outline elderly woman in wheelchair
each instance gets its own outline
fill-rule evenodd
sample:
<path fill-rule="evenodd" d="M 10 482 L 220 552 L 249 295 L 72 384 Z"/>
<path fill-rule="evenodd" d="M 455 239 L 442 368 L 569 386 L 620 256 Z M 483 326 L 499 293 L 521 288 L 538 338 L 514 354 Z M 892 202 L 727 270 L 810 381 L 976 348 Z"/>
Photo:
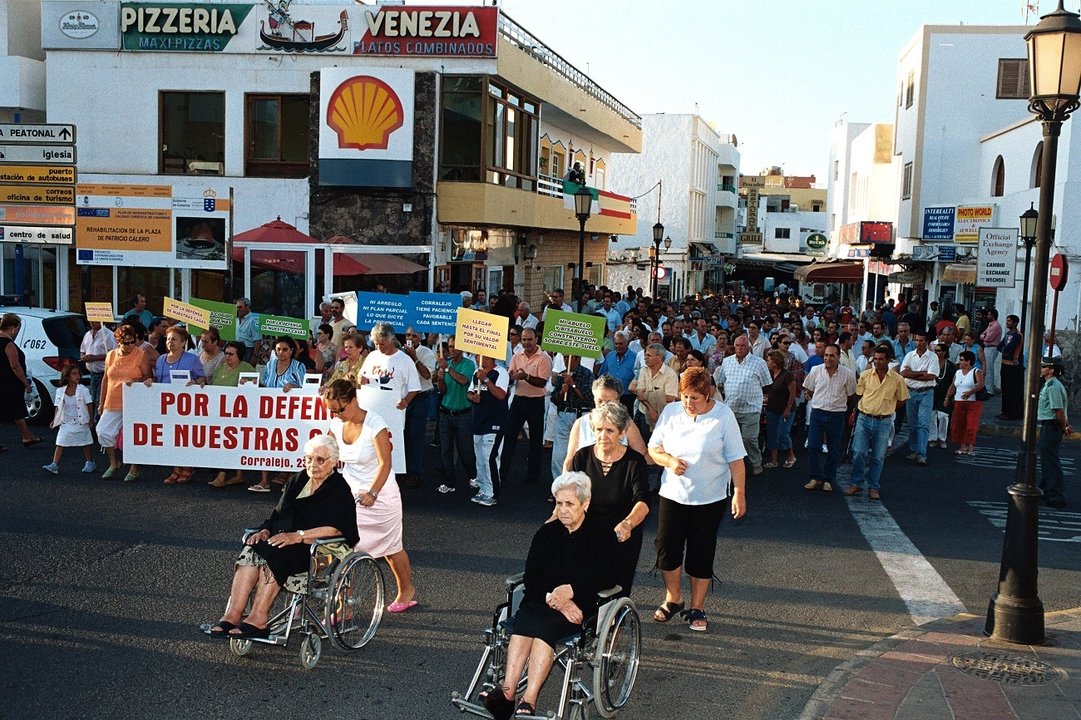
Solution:
<path fill-rule="evenodd" d="M 221 619 L 209 629 L 209 636 L 232 640 L 265 640 L 272 631 L 270 613 L 275 600 L 283 588 L 296 592 L 307 592 L 304 574 L 310 574 L 313 557 L 313 546 L 328 538 L 337 538 L 352 547 L 358 539 L 353 496 L 347 481 L 335 470 L 338 460 L 338 445 L 333 437 L 321 435 L 308 441 L 304 448 L 304 471 L 299 472 L 287 482 L 278 505 L 258 530 L 246 536 L 244 548 L 237 559 L 228 603 Z M 244 612 L 253 589 L 256 594 L 245 617 Z"/>
<path fill-rule="evenodd" d="M 601 608 L 601 604 L 619 593 L 610 563 L 616 549 L 611 527 L 588 516 L 592 482 L 584 472 L 565 472 L 552 485 L 558 522 L 544 523 L 533 537 L 522 578 L 508 579 L 509 602 L 500 608 L 481 663 L 465 696 L 454 694 L 452 702 L 462 710 L 485 716 L 484 710 L 497 720 L 534 716 L 539 694 L 553 664 L 558 661 L 565 671 L 558 717 L 569 709 L 583 716 L 595 693 L 585 688 L 586 682 L 574 678 L 587 667 L 606 674 L 599 684 L 607 686 L 603 707 L 613 713 L 625 702 L 637 670 L 639 635 L 637 616 L 629 599 L 619 598 Z M 597 662 L 602 651 L 619 656 L 621 663 L 618 669 L 606 664 L 602 672 Z M 602 635 L 607 646 L 599 652 L 595 644 Z M 516 695 L 524 683 L 524 691 L 515 706 Z"/>

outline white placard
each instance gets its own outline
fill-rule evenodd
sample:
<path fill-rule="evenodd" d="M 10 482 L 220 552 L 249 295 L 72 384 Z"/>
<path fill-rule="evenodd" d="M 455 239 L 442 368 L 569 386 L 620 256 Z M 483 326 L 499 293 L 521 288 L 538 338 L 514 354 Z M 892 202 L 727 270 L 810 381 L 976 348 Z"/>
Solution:
<path fill-rule="evenodd" d="M 150 387 L 137 383 L 123 388 L 123 446 L 125 462 L 143 465 L 172 465 L 295 472 L 303 468 L 303 446 L 311 437 L 329 430 L 330 418 L 314 388 L 294 389 L 286 393 L 280 388 L 179 387 L 156 383 Z"/>
<path fill-rule="evenodd" d="M 1019 228 L 995 228 L 981 227 L 979 234 L 979 247 L 976 285 L 981 287 L 1014 288 L 1016 283 L 1016 257 L 1019 238 Z"/>

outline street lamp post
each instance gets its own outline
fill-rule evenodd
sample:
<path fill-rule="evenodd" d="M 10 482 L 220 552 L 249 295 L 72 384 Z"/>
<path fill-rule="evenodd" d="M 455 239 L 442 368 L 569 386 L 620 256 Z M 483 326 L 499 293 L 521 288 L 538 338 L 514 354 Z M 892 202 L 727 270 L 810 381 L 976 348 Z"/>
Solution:
<path fill-rule="evenodd" d="M 1040 119 L 1043 129 L 1039 202 L 1030 304 L 1032 317 L 1026 335 L 1026 398 L 1022 436 L 1022 451 L 1018 463 L 1015 484 L 1008 488 L 1009 503 L 997 592 L 991 597 L 984 631 L 996 639 L 1025 644 L 1038 644 L 1044 641 L 1044 607 L 1038 595 L 1038 504 L 1042 494 L 1036 483 L 1036 433 L 1041 352 L 1044 332 L 1058 139 L 1062 124 L 1078 106 L 1081 79 L 1081 16 L 1065 10 L 1060 0 L 1057 9 L 1046 16 L 1026 36 L 1031 84 L 1030 111 Z"/>
<path fill-rule="evenodd" d="M 1032 251 L 1035 245 L 1039 212 L 1030 204 L 1030 209 L 1026 210 L 1020 217 L 1020 237 L 1026 249 L 1023 289 L 1020 318 L 1020 329 L 1023 335 L 1026 326 L 1027 308 L 1026 304 L 1029 294 L 1029 285 Z"/>
<path fill-rule="evenodd" d="M 578 312 L 582 312 L 584 290 L 583 281 L 585 231 L 585 225 L 590 216 L 593 197 L 586 186 L 580 185 L 574 196 L 575 204 L 575 212 L 580 225 L 578 263 L 576 267 Z"/>
<path fill-rule="evenodd" d="M 660 247 L 664 233 L 664 226 L 659 221 L 652 227 L 654 249 L 652 267 L 652 275 L 651 300 L 657 301 L 658 274 Z"/>

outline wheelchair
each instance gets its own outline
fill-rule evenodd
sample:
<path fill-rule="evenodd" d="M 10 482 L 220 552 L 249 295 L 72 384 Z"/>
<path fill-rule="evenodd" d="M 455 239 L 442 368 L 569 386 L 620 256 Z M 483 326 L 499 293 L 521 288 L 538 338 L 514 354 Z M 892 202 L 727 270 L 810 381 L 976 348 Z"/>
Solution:
<path fill-rule="evenodd" d="M 580 632 L 562 639 L 556 646 L 552 673 L 562 672 L 558 709 L 544 714 L 538 709 L 534 715 L 513 715 L 521 719 L 545 717 L 557 720 L 585 720 L 591 717 L 611 718 L 626 706 L 630 699 L 640 663 L 641 635 L 640 617 L 630 598 L 616 597 L 622 589 L 618 586 L 598 593 L 602 603 L 596 617 L 584 620 Z M 506 578 L 507 600 L 496 608 L 490 628 L 485 631 L 484 650 L 466 691 L 452 693 L 450 702 L 462 712 L 485 718 L 493 717 L 483 705 L 481 694 L 501 691 L 505 675 L 508 644 L 513 631 L 513 618 L 524 595 L 524 573 Z M 527 676 L 524 672 L 516 688 L 516 696 L 524 690 Z"/>
<path fill-rule="evenodd" d="M 338 651 L 351 652 L 365 646 L 375 635 L 382 617 L 385 602 L 383 577 L 377 561 L 366 553 L 354 551 L 341 537 L 314 540 L 311 546 L 311 558 L 307 573 L 291 576 L 276 601 L 275 606 L 284 606 L 269 619 L 269 634 L 267 638 L 229 638 L 229 649 L 237 656 L 248 655 L 254 642 L 285 647 L 294 633 L 302 635 L 299 656 L 301 667 L 310 670 L 317 666 L 322 654 L 322 640 L 327 638 Z M 244 533 L 244 541 L 259 529 L 248 529 Z M 212 623 L 202 627 L 209 634 Z"/>

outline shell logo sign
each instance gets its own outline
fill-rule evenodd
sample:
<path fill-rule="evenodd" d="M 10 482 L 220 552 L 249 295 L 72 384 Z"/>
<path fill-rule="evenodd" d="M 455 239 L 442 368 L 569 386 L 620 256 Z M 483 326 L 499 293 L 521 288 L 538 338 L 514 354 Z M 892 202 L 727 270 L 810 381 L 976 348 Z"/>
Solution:
<path fill-rule="evenodd" d="M 373 187 L 410 187 L 412 182 L 414 85 L 415 77 L 413 70 L 393 68 L 324 68 L 320 74 L 319 185 Z"/>
<path fill-rule="evenodd" d="M 351 77 L 334 90 L 328 103 L 327 124 L 337 133 L 339 148 L 355 148 L 359 150 L 373 149 L 386 149 L 390 135 L 404 124 L 404 115 L 401 101 L 392 89 L 381 80 L 368 76 Z"/>

